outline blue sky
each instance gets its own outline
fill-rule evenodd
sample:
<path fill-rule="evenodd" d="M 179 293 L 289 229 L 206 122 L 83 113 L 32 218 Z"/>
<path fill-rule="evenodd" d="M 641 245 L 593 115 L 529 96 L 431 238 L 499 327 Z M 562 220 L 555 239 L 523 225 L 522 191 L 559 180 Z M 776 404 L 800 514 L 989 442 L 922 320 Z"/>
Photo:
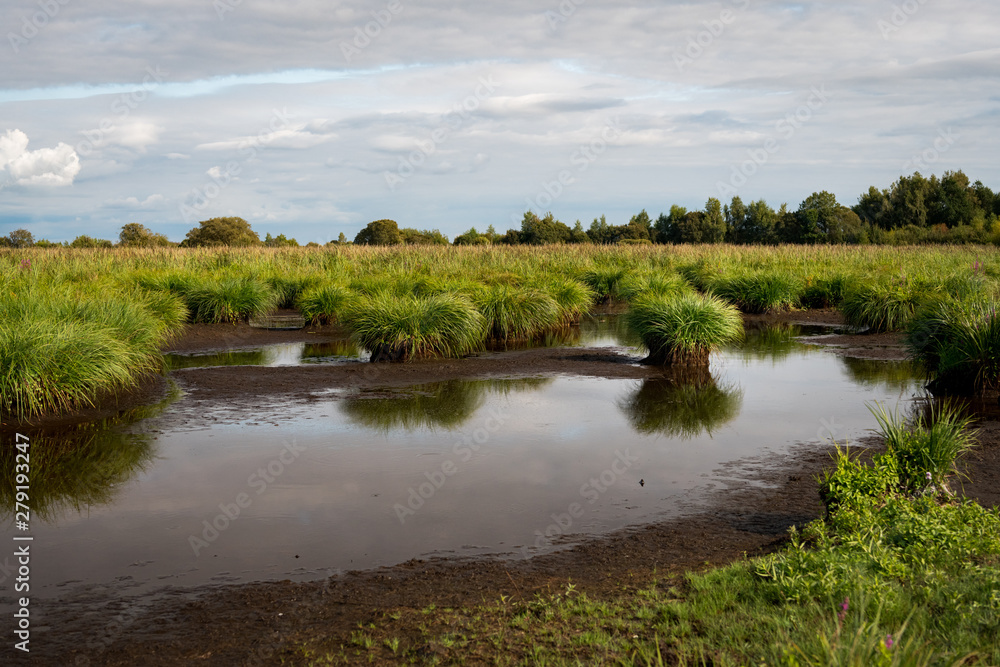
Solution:
<path fill-rule="evenodd" d="M 69 240 L 80 234 L 114 239 L 123 223 L 139 222 L 178 241 L 201 219 L 241 215 L 258 231 L 320 242 L 355 233 L 372 219 L 393 218 L 402 226 L 439 229 L 451 237 L 471 227 L 514 227 L 526 208 L 585 224 L 602 214 L 619 224 L 643 208 L 655 215 L 675 204 L 699 209 L 708 197 L 759 199 L 794 207 L 813 191 L 828 189 L 849 206 L 870 185 L 886 187 L 903 173 L 960 170 L 999 189 L 1000 53 L 995 37 L 1000 5 L 984 0 L 880 2 L 638 2 L 626 7 L 598 0 L 486 3 L 391 0 L 360 2 L 209 0 L 140 1 L 14 0 L 0 10 L 0 235 L 24 226 L 38 238 Z"/>

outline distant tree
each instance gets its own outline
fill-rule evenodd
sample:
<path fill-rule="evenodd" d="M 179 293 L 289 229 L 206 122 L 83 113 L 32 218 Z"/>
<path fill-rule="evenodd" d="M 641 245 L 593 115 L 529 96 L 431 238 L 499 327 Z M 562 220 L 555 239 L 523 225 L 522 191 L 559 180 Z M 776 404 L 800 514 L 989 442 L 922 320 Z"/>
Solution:
<path fill-rule="evenodd" d="M 629 221 L 628 225 L 637 229 L 642 229 L 642 234 L 637 238 L 645 238 L 653 241 L 656 237 L 656 231 L 653 226 L 653 222 L 644 208 L 641 212 L 631 217 Z"/>
<path fill-rule="evenodd" d="M 320 247 L 320 244 L 314 241 L 311 241 L 307 243 L 305 247 L 310 247 L 308 248 L 316 247 Z"/>
<path fill-rule="evenodd" d="M 46 239 L 38 239 L 34 244 L 34 248 L 43 248 L 41 249 L 51 248 L 68 247 L 65 244 L 57 242 L 53 242 Z"/>
<path fill-rule="evenodd" d="M 27 230 L 22 228 L 13 231 L 8 234 L 6 238 L 8 246 L 14 248 L 23 248 L 32 247 L 35 243 L 33 235 Z"/>
<path fill-rule="evenodd" d="M 119 236 L 119 245 L 125 247 L 164 247 L 172 245 L 165 235 L 154 233 L 144 226 L 138 223 L 128 223 L 121 228 Z"/>
<path fill-rule="evenodd" d="M 834 195 L 826 191 L 815 192 L 804 200 L 795 214 L 794 226 L 790 230 L 790 238 L 785 239 L 794 242 L 812 244 L 828 242 L 843 242 L 843 232 L 840 228 L 843 217 L 842 211 L 843 207 L 838 204 Z M 860 231 L 860 219 L 855 215 L 857 231 Z"/>
<path fill-rule="evenodd" d="M 403 240 L 396 221 L 388 219 L 381 219 L 370 223 L 356 235 L 353 243 L 363 245 L 396 245 L 401 244 Z"/>
<path fill-rule="evenodd" d="M 340 244 L 344 244 L 348 243 L 346 235 L 342 232 L 340 232 L 338 238 L 337 242 Z"/>
<path fill-rule="evenodd" d="M 586 233 L 592 242 L 596 244 L 606 244 L 613 243 L 610 226 L 607 222 L 606 218 L 603 214 L 600 219 L 595 218 L 590 225 Z"/>
<path fill-rule="evenodd" d="M 527 211 L 524 215 L 520 232 L 520 243 L 534 245 L 557 244 L 566 243 L 570 240 L 571 230 L 567 225 L 555 219 L 551 211 L 542 218 L 538 218 L 532 211 Z"/>
<path fill-rule="evenodd" d="M 407 245 L 449 245 L 448 239 L 438 229 L 430 230 L 419 230 L 412 228 L 405 228 L 400 230 L 400 234 L 403 241 Z"/>
<path fill-rule="evenodd" d="M 889 221 L 888 217 L 891 209 L 889 198 L 889 192 L 872 186 L 868 191 L 860 196 L 858 202 L 852 209 L 862 222 L 872 226 L 887 228 Z"/>
<path fill-rule="evenodd" d="M 185 240 L 181 242 L 182 247 L 256 246 L 262 243 L 257 233 L 253 231 L 249 223 L 241 217 L 220 217 L 200 222 L 198 227 L 194 228 L 187 233 Z"/>
<path fill-rule="evenodd" d="M 499 235 L 491 223 L 483 235 L 487 238 L 490 243 L 495 243 L 499 237 Z"/>
<path fill-rule="evenodd" d="M 724 215 L 727 227 L 726 240 L 731 243 L 742 243 L 740 236 L 741 232 L 746 226 L 746 221 L 747 209 L 739 196 L 734 196 L 729 204 L 724 207 Z"/>
<path fill-rule="evenodd" d="M 491 243 L 490 239 L 484 234 L 480 234 L 474 226 L 466 232 L 457 236 L 454 240 L 454 245 L 487 245 Z"/>
<path fill-rule="evenodd" d="M 889 199 L 890 209 L 887 215 L 885 229 L 896 229 L 911 225 L 919 227 L 926 227 L 928 223 L 928 203 L 931 193 L 931 183 L 916 171 L 911 177 L 903 176 L 892 185 L 889 191 Z"/>
<path fill-rule="evenodd" d="M 289 239 L 283 234 L 278 235 L 277 237 L 272 237 L 271 233 L 267 233 L 263 244 L 268 247 L 299 247 L 297 240 L 293 238 Z"/>
<path fill-rule="evenodd" d="M 509 229 L 504 235 L 498 238 L 497 243 L 507 245 L 517 245 L 521 243 L 521 233 L 515 229 Z"/>
<path fill-rule="evenodd" d="M 672 205 L 670 209 L 669 215 L 660 215 L 657 220 L 656 225 L 657 238 L 660 242 L 679 243 L 685 242 L 682 232 L 684 218 L 687 214 L 687 208 L 677 205 Z"/>
<path fill-rule="evenodd" d="M 928 200 L 928 226 L 944 224 L 948 228 L 970 225 L 977 216 L 977 212 L 982 216 L 977 195 L 968 178 L 962 171 L 952 172 L 946 171 L 939 181 L 933 176 L 930 180 L 930 190 Z"/>
<path fill-rule="evenodd" d="M 569 243 L 574 244 L 588 244 L 592 243 L 591 239 L 583 228 L 581 221 L 577 220 L 571 231 Z"/>
<path fill-rule="evenodd" d="M 86 235 L 80 235 L 73 240 L 68 246 L 72 248 L 109 248 L 113 247 L 113 243 L 109 240 L 101 239 L 95 239 Z"/>
<path fill-rule="evenodd" d="M 705 214 L 708 219 L 708 224 L 714 227 L 722 230 L 723 238 L 724 239 L 728 229 L 720 200 L 714 197 L 707 200 L 704 210 Z"/>
<path fill-rule="evenodd" d="M 777 241 L 776 227 L 778 220 L 776 213 L 763 198 L 746 206 L 741 227 L 737 234 L 740 243 L 749 244 L 771 244 Z"/>

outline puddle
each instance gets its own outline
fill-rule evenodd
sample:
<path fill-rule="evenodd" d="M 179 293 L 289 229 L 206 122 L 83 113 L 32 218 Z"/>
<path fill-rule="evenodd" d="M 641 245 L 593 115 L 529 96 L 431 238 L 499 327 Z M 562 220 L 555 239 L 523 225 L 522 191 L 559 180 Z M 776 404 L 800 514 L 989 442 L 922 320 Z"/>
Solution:
<path fill-rule="evenodd" d="M 718 473 L 724 463 L 786 450 L 794 443 L 854 440 L 876 425 L 864 402 L 880 399 L 891 407 L 920 394 L 921 374 L 900 363 L 847 359 L 796 341 L 803 327 L 770 327 L 750 330 L 744 343 L 714 356 L 710 374 L 695 378 L 660 377 L 643 381 L 559 376 L 510 380 L 458 380 L 390 390 L 338 392 L 306 403 L 276 402 L 237 422 L 218 423 L 212 413 L 234 415 L 228 405 L 196 410 L 184 399 L 130 416 L 134 424 L 105 424 L 33 438 L 32 594 L 44 597 L 65 595 L 82 586 L 105 586 L 136 593 L 163 586 L 274 579 L 313 580 L 340 571 L 394 564 L 418 557 L 505 554 L 523 557 L 550 549 L 543 536 L 599 534 L 680 514 L 733 472 Z M 338 362 L 359 357 L 355 348 L 304 344 L 184 358 L 217 365 L 229 363 L 268 365 Z M 581 326 L 577 345 L 630 346 L 630 342 L 610 317 Z M 3 487 L 5 540 L 13 536 L 12 487 Z"/>

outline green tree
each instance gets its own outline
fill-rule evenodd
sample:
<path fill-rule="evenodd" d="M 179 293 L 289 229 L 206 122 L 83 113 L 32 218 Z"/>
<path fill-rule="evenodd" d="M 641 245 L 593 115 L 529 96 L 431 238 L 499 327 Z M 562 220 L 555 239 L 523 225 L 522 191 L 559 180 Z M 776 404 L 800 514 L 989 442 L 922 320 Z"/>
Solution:
<path fill-rule="evenodd" d="M 731 201 L 724 209 L 724 214 L 727 227 L 726 240 L 731 243 L 741 243 L 744 241 L 740 237 L 740 231 L 745 229 L 746 221 L 747 209 L 739 196 L 734 196 Z"/>
<path fill-rule="evenodd" d="M 95 239 L 86 235 L 80 235 L 73 240 L 68 246 L 72 248 L 110 248 L 114 246 L 110 240 L 100 239 Z"/>
<path fill-rule="evenodd" d="M 882 228 L 888 228 L 891 207 L 888 191 L 878 189 L 872 185 L 868 191 L 860 196 L 858 202 L 852 209 L 859 217 L 862 222 Z"/>
<path fill-rule="evenodd" d="M 687 215 L 687 208 L 677 205 L 672 205 L 669 214 L 665 216 L 661 213 L 657 220 L 655 228 L 657 233 L 657 240 L 661 242 L 677 243 L 688 242 L 684 240 L 684 235 L 682 231 L 685 216 Z"/>
<path fill-rule="evenodd" d="M 606 216 L 602 215 L 599 219 L 595 218 L 590 225 L 586 233 L 592 242 L 596 244 L 609 244 L 613 242 L 611 238 L 612 235 L 610 225 L 607 223 Z"/>
<path fill-rule="evenodd" d="M 172 245 L 165 235 L 153 233 L 151 230 L 138 223 L 127 223 L 121 228 L 119 236 L 119 245 L 123 247 L 142 247 L 146 248 L 155 247 L 164 247 Z"/>
<path fill-rule="evenodd" d="M 931 183 L 916 171 L 911 177 L 903 176 L 892 185 L 889 191 L 889 199 L 890 209 L 885 218 L 887 223 L 884 227 L 888 229 L 895 229 L 913 225 L 920 227 L 926 227 L 928 223 L 928 200 L 931 193 Z"/>
<path fill-rule="evenodd" d="M 262 245 L 257 233 L 252 230 L 250 225 L 245 219 L 238 217 L 220 217 L 200 222 L 198 227 L 194 228 L 187 233 L 185 240 L 181 242 L 181 247 L 209 247 L 232 246 L 242 247 Z"/>
<path fill-rule="evenodd" d="M 547 213 L 545 217 L 540 219 L 533 212 L 529 211 L 524 214 L 520 234 L 520 243 L 534 245 L 557 244 L 566 243 L 570 240 L 571 230 L 567 225 L 555 219 L 551 212 Z"/>
<path fill-rule="evenodd" d="M 478 232 L 474 226 L 466 232 L 455 237 L 454 241 L 454 245 L 487 245 L 491 243 L 490 239 L 485 235 Z"/>
<path fill-rule="evenodd" d="M 412 228 L 405 228 L 400 230 L 400 234 L 403 240 L 406 245 L 449 245 L 448 238 L 437 229 L 431 230 L 419 230 Z"/>
<path fill-rule="evenodd" d="M 569 243 L 576 244 L 588 244 L 592 242 L 586 231 L 583 229 L 581 221 L 577 220 L 573 228 L 572 227 Z"/>
<path fill-rule="evenodd" d="M 263 244 L 268 247 L 299 247 L 297 240 L 293 238 L 289 239 L 283 234 L 278 235 L 277 237 L 272 237 L 271 233 L 267 233 Z"/>
<path fill-rule="evenodd" d="M 6 238 L 8 246 L 14 248 L 23 248 L 32 247 L 35 243 L 33 235 L 27 230 L 22 228 L 13 231 L 8 234 Z"/>
<path fill-rule="evenodd" d="M 394 220 L 386 219 L 381 219 L 370 223 L 356 235 L 353 243 L 363 245 L 397 245 L 403 242 L 402 237 L 397 224 Z"/>

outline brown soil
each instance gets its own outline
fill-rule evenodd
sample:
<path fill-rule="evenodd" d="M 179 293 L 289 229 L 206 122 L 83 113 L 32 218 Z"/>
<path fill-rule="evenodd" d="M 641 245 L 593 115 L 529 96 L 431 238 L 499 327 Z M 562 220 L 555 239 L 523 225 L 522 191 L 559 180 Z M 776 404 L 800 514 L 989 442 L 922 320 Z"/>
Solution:
<path fill-rule="evenodd" d="M 415 560 L 391 568 L 343 573 L 329 579 L 310 583 L 270 582 L 186 590 L 167 590 L 137 599 L 92 596 L 62 600 L 40 611 L 32 637 L 32 665 L 189 665 L 300 664 L 295 648 L 306 643 L 338 650 L 360 623 L 376 622 L 392 610 L 469 605 L 495 601 L 502 595 L 524 597 L 563 590 L 569 581 L 595 599 L 642 586 L 653 580 L 773 551 L 784 542 L 787 529 L 818 517 L 823 510 L 817 495 L 816 475 L 830 464 L 829 452 L 803 446 L 784 457 L 773 456 L 730 463 L 722 472 L 725 485 L 711 492 L 708 502 L 689 508 L 686 517 L 628 530 L 529 559 Z M 465 359 L 396 364 L 355 364 L 267 369 L 237 367 L 173 372 L 172 377 L 195 398 L 216 401 L 261 397 L 278 393 L 306 399 L 315 390 L 332 387 L 398 386 L 451 378 L 549 374 L 558 373 L 643 378 L 660 372 L 609 350 L 560 348 L 491 353 Z M 193 326 L 170 350 L 187 351 L 340 337 L 335 327 L 315 327 L 293 332 L 264 331 L 243 326 Z M 966 494 L 990 506 L 1000 503 L 1000 421 L 981 423 L 980 445 L 967 459 Z M 898 339 L 869 337 L 862 346 L 852 337 L 833 337 L 819 344 L 834 345 L 847 338 L 849 350 L 892 350 Z M 764 316 L 752 319 L 839 324 L 839 314 L 817 312 Z M 10 664 L 10 642 L 0 652 L 0 660 Z"/>

